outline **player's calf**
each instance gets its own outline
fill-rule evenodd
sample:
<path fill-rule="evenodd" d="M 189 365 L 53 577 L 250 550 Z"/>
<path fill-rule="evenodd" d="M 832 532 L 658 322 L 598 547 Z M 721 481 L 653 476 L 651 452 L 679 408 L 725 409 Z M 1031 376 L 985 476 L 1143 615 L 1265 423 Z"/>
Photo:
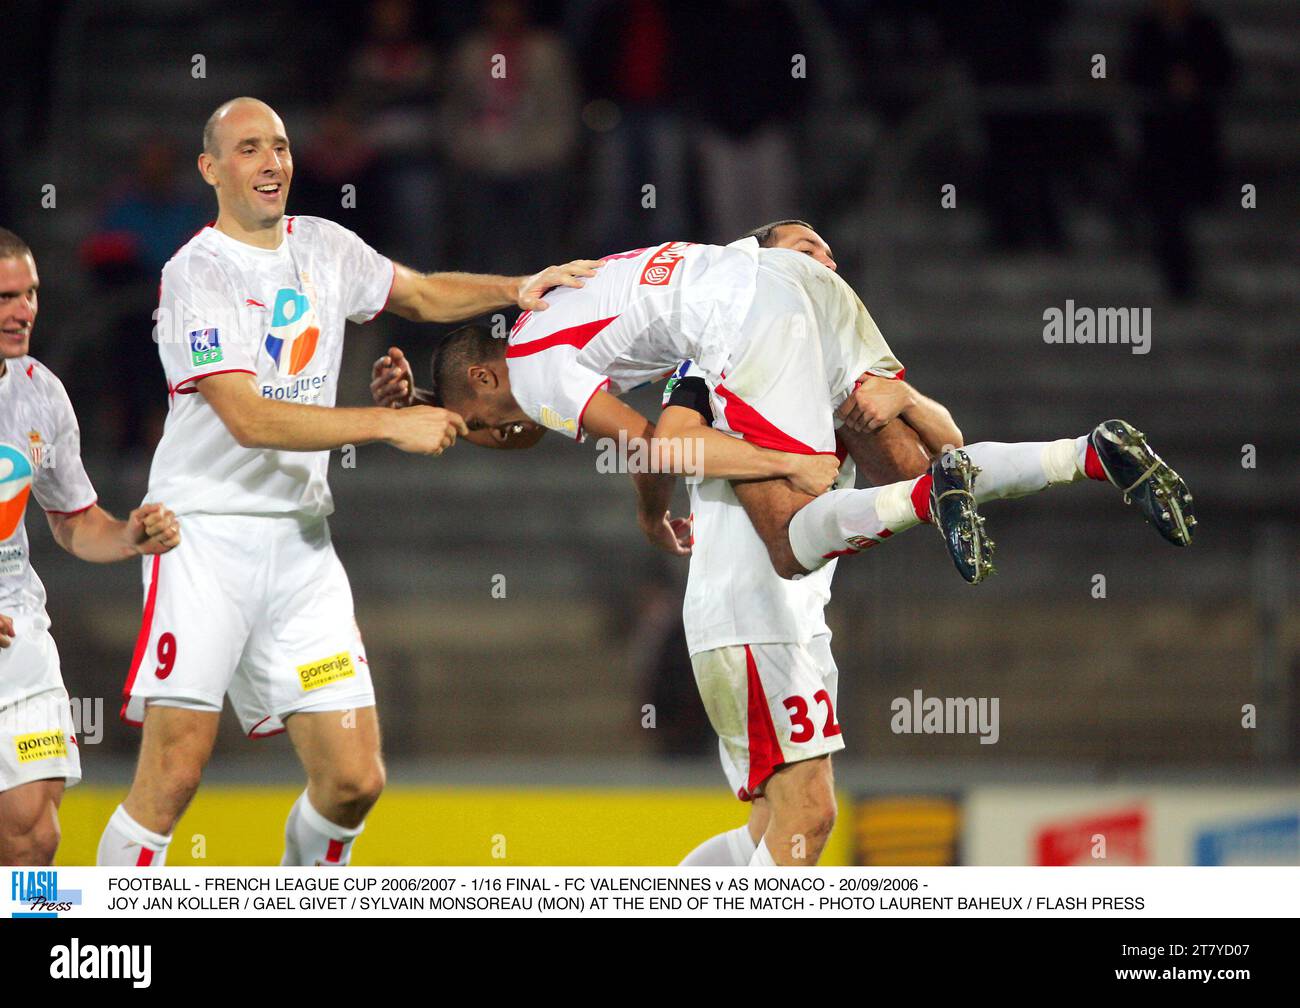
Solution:
<path fill-rule="evenodd" d="M 19 785 L 0 795 L 0 864 L 19 866 L 52 865 L 60 840 L 57 808 L 64 786 L 63 780 L 42 780 Z"/>
<path fill-rule="evenodd" d="M 763 842 L 752 863 L 762 864 L 764 851 L 773 864 L 780 866 L 812 866 L 818 863 L 835 823 L 837 811 L 831 762 L 829 755 L 785 765 L 765 782 L 764 793 L 770 805 L 770 819 Z"/>

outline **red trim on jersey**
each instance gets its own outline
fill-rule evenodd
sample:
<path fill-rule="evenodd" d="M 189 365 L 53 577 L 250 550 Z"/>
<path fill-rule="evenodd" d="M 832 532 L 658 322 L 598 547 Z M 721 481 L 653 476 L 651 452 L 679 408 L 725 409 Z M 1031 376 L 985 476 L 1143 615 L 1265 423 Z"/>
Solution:
<path fill-rule="evenodd" d="M 607 326 L 620 316 L 611 317 L 567 328 L 525 344 L 508 346 L 506 352 L 507 358 L 518 358 L 532 355 L 559 345 L 568 345 L 580 349 L 584 347 Z"/>
<path fill-rule="evenodd" d="M 271 719 L 274 715 L 268 715 L 255 724 L 246 735 L 251 739 L 259 739 L 271 737 L 285 732 L 286 728 L 283 726 L 273 731 L 258 733 L 257 729 L 267 721 Z"/>
<path fill-rule="evenodd" d="M 1099 456 L 1094 446 L 1089 442 L 1086 447 L 1085 458 L 1085 475 L 1090 479 L 1109 482 Z"/>
<path fill-rule="evenodd" d="M 828 560 L 859 553 L 874 546 L 893 535 L 889 529 L 883 529 L 875 536 L 864 536 L 865 544 L 859 547 L 850 547 L 824 554 L 822 558 Z"/>
<path fill-rule="evenodd" d="M 170 394 L 189 394 L 195 392 L 195 388 L 186 388 L 185 386 L 194 384 L 205 378 L 217 375 L 231 373 L 244 373 L 256 376 L 256 372 L 248 369 L 238 368 L 232 368 L 202 373 L 188 376 L 175 385 L 170 387 Z"/>
<path fill-rule="evenodd" d="M 28 366 L 26 370 L 26 374 L 29 379 L 33 377 L 33 373 L 36 365 L 34 361 L 33 363 Z"/>
<path fill-rule="evenodd" d="M 339 864 L 344 851 L 345 842 L 335 839 L 331 839 L 328 843 L 327 851 L 324 860 L 326 863 Z"/>
<path fill-rule="evenodd" d="M 293 234 L 293 224 L 295 217 L 291 216 L 286 218 L 286 228 L 287 234 Z"/>
<path fill-rule="evenodd" d="M 148 848 L 142 847 L 136 863 L 136 867 L 148 867 L 152 865 L 155 856 L 155 852 Z"/>
<path fill-rule="evenodd" d="M 150 576 L 150 583 L 146 598 L 140 631 L 138 635 L 128 676 L 123 689 L 124 700 L 120 713 L 121 720 L 137 726 L 144 722 L 131 721 L 127 716 L 127 708 L 131 697 L 131 693 L 139 668 L 142 663 L 152 631 L 152 626 L 155 609 L 160 571 L 161 555 L 154 555 Z"/>
<path fill-rule="evenodd" d="M 586 411 L 596 393 L 607 387 L 610 381 L 607 377 L 593 390 L 578 416 L 575 434 L 575 440 L 580 440 L 582 436 L 583 419 Z"/>
<path fill-rule="evenodd" d="M 749 772 L 746 785 L 740 794 L 741 800 L 751 800 L 765 781 L 785 762 L 777 737 L 769 706 L 750 646 L 744 645 L 747 670 L 747 722 L 749 761 Z"/>
<path fill-rule="evenodd" d="M 89 504 L 79 509 L 68 511 L 61 511 L 49 509 L 45 509 L 45 513 L 51 515 L 59 515 L 67 517 L 75 516 L 87 512 L 97 504 L 97 498 Z"/>
<path fill-rule="evenodd" d="M 790 436 L 775 426 L 750 405 L 722 385 L 715 387 L 716 394 L 724 400 L 724 413 L 728 426 L 746 441 L 759 446 L 789 453 L 804 454 L 836 454 L 832 452 L 820 452 Z"/>
<path fill-rule="evenodd" d="M 859 377 L 854 383 L 853 387 L 854 391 L 865 382 L 865 376 L 878 377 L 886 378 L 888 380 L 904 380 L 906 373 L 906 368 L 902 366 L 897 373 L 892 375 L 880 375 L 873 372 L 866 372 L 864 377 Z"/>
<path fill-rule="evenodd" d="M 390 259 L 390 264 L 392 267 L 392 276 L 388 293 L 383 304 L 380 309 L 369 318 L 359 324 L 367 324 L 383 313 L 391 299 L 392 291 L 395 285 L 396 273 L 396 263 Z"/>
<path fill-rule="evenodd" d="M 911 502 L 917 518 L 922 522 L 931 522 L 930 494 L 934 477 L 927 473 L 918 479 L 911 492 Z"/>

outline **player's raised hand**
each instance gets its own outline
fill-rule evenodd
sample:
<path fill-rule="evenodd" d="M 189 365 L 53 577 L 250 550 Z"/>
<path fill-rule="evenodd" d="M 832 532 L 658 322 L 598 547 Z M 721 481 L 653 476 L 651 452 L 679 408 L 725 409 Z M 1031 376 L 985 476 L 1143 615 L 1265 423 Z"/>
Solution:
<path fill-rule="evenodd" d="M 378 407 L 399 408 L 412 405 L 414 401 L 414 383 L 411 366 L 399 347 L 389 347 L 388 353 L 376 360 L 372 367 L 372 377 L 370 388 L 373 401 Z"/>
<path fill-rule="evenodd" d="M 516 302 L 521 309 L 533 311 L 543 311 L 550 306 L 543 298 L 544 294 L 550 290 L 560 286 L 580 288 L 584 286 L 583 278 L 594 276 L 603 263 L 599 260 L 580 259 L 558 266 L 551 266 L 521 281 Z"/>
<path fill-rule="evenodd" d="M 393 413 L 390 431 L 384 440 L 403 451 L 421 454 L 439 455 L 456 443 L 457 436 L 467 435 L 468 431 L 464 419 L 458 414 L 442 408 L 425 406 L 414 406 Z"/>
<path fill-rule="evenodd" d="M 0 649 L 6 648 L 10 646 L 14 637 L 16 636 L 15 629 L 12 619 L 6 615 L 0 614 Z"/>
<path fill-rule="evenodd" d="M 910 386 L 901 381 L 868 374 L 864 376 L 852 393 L 841 406 L 838 412 L 848 429 L 861 433 L 878 430 L 896 418 L 916 401 Z"/>
<path fill-rule="evenodd" d="M 640 516 L 639 523 L 648 541 L 654 546 L 676 556 L 690 556 L 693 543 L 693 524 L 690 518 L 672 518 L 671 512 L 666 512 L 660 517 Z"/>
<path fill-rule="evenodd" d="M 839 460 L 832 454 L 815 454 L 811 455 L 791 455 L 792 472 L 786 477 L 797 491 L 815 497 L 827 491 L 833 485 L 839 474 Z"/>
<path fill-rule="evenodd" d="M 166 553 L 179 545 L 181 537 L 178 519 L 165 505 L 157 503 L 147 503 L 129 513 L 126 525 L 126 536 L 135 551 L 143 555 L 154 555 Z"/>

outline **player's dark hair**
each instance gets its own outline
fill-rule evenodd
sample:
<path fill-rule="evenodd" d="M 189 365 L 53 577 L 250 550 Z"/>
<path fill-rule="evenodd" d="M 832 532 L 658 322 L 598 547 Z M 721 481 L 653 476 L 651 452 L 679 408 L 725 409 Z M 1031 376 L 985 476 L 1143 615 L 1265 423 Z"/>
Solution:
<path fill-rule="evenodd" d="M 449 398 L 457 400 L 469 395 L 470 387 L 467 373 L 470 366 L 485 364 L 503 357 L 507 340 L 494 337 L 489 326 L 477 323 L 471 323 L 455 330 L 446 336 L 434 354 L 432 369 L 433 390 L 435 402 L 442 407 Z"/>
<path fill-rule="evenodd" d="M 30 248 L 23 239 L 10 230 L 0 227 L 0 259 L 18 258 L 32 255 Z"/>
<path fill-rule="evenodd" d="M 756 239 L 761 247 L 771 247 L 771 243 L 774 239 L 774 232 L 779 228 L 785 226 L 802 226 L 814 231 L 811 224 L 799 219 L 783 219 L 766 224 L 754 229 L 741 237 L 741 239 L 752 237 Z"/>

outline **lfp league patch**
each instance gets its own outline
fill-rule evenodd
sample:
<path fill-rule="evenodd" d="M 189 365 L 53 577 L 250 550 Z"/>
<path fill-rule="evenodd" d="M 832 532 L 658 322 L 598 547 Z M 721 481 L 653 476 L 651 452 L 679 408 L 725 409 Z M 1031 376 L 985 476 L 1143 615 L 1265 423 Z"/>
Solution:
<path fill-rule="evenodd" d="M 189 332 L 188 337 L 191 350 L 193 366 L 200 366 L 219 362 L 223 360 L 223 353 L 219 341 L 219 330 L 213 327 Z"/>

